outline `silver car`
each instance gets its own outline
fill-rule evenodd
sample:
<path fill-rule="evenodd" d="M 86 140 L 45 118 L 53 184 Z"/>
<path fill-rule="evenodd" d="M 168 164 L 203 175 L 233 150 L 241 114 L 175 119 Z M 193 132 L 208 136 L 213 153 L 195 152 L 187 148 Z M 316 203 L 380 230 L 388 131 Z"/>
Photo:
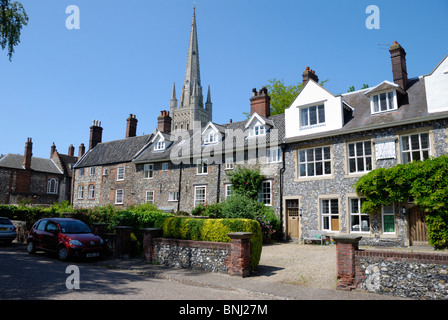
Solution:
<path fill-rule="evenodd" d="M 17 234 L 16 232 L 16 228 L 12 222 L 8 218 L 4 217 L 0 217 L 0 241 L 4 241 L 8 243 L 9 244 L 15 239 Z"/>

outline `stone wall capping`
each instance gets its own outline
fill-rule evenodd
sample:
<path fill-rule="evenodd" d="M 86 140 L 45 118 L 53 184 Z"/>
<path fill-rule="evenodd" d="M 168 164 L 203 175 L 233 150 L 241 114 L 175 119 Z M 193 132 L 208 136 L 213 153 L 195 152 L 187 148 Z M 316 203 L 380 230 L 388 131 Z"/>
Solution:
<path fill-rule="evenodd" d="M 228 236 L 232 239 L 250 239 L 253 235 L 253 233 L 243 232 L 236 232 L 232 233 L 228 233 Z"/>

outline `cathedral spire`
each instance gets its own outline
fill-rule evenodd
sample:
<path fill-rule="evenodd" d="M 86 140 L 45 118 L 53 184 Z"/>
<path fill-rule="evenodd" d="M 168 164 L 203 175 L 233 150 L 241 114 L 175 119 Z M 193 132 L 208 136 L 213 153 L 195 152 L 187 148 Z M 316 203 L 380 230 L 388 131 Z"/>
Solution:
<path fill-rule="evenodd" d="M 201 86 L 200 76 L 199 59 L 198 41 L 197 32 L 195 10 L 195 6 L 193 9 L 193 16 L 192 20 L 190 36 L 188 52 L 187 59 L 186 69 L 184 82 L 184 86 L 186 89 L 190 89 L 192 85 L 196 82 L 198 86 Z"/>

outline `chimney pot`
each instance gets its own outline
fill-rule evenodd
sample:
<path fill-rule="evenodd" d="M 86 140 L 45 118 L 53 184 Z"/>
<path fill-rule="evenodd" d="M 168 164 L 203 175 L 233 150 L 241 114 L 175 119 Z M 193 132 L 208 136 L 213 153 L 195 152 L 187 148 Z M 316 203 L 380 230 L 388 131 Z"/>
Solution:
<path fill-rule="evenodd" d="M 406 57 L 406 53 L 403 47 L 395 40 L 390 48 L 389 52 L 390 51 L 392 67 L 393 79 L 395 83 L 405 90 L 407 85 L 408 79 L 407 72 Z"/>
<path fill-rule="evenodd" d="M 258 95 L 255 93 L 258 91 L 255 89 L 251 90 L 253 91 L 255 95 L 252 96 L 250 100 L 251 108 L 251 114 L 252 116 L 255 112 L 261 116 L 265 117 L 269 117 L 270 115 L 270 99 L 271 99 L 268 94 L 268 91 L 266 87 L 262 87 L 264 88 L 260 89 Z"/>
<path fill-rule="evenodd" d="M 171 126 L 172 120 L 170 116 L 169 117 L 169 112 L 165 110 L 163 110 L 158 118 L 158 130 L 164 133 L 170 134 L 171 132 Z"/>
<path fill-rule="evenodd" d="M 130 114 L 128 119 L 127 120 L 126 134 L 125 137 L 127 138 L 131 137 L 135 137 L 137 132 L 137 124 L 138 120 L 136 119 L 136 115 L 132 114 Z"/>

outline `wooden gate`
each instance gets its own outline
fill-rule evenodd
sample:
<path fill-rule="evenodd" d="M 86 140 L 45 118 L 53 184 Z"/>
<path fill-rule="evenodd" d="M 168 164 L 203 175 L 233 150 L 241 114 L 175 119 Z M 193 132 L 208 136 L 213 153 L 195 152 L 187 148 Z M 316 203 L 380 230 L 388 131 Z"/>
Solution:
<path fill-rule="evenodd" d="M 286 207 L 287 229 L 287 235 L 289 239 L 294 238 L 299 238 L 299 200 L 295 199 L 291 200 L 286 200 Z"/>
<path fill-rule="evenodd" d="M 425 222 L 425 213 L 417 206 L 409 209 L 409 221 L 410 239 L 411 245 L 428 245 L 428 241 L 427 230 Z"/>

